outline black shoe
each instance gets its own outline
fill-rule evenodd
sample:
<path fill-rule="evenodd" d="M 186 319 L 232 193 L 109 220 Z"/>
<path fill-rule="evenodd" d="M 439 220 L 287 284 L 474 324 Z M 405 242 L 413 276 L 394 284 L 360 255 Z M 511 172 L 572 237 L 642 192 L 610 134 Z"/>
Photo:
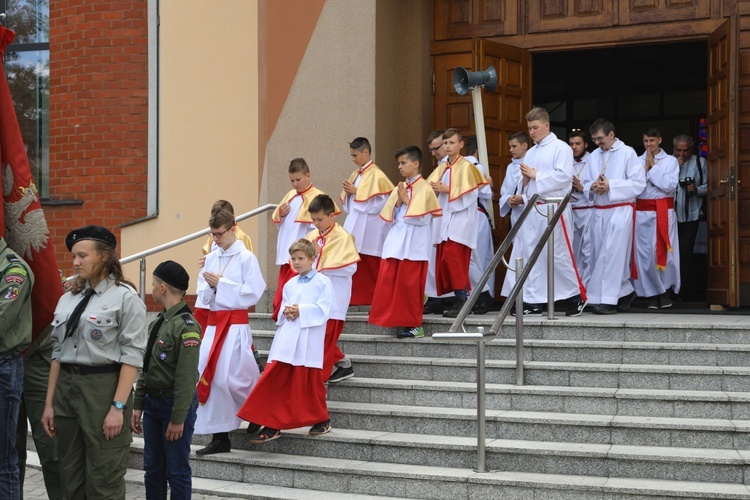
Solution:
<path fill-rule="evenodd" d="M 451 306 L 451 308 L 443 312 L 443 317 L 455 318 L 457 317 L 465 303 L 466 303 L 466 299 L 462 299 L 456 298 Z"/>
<path fill-rule="evenodd" d="M 580 315 L 584 310 L 587 304 L 587 301 L 577 300 L 579 301 L 573 302 L 570 304 L 566 313 L 566 316 L 571 317 L 576 317 Z"/>
<path fill-rule="evenodd" d="M 603 304 L 599 304 L 592 307 L 591 310 L 592 313 L 600 315 L 609 315 L 617 313 L 617 308 L 615 305 Z"/>
<path fill-rule="evenodd" d="M 648 299 L 647 308 L 650 309 L 659 309 L 660 301 L 660 296 L 654 296 Z"/>
<path fill-rule="evenodd" d="M 543 313 L 543 309 L 540 305 L 527 303 L 523 302 L 523 316 L 537 315 L 541 315 Z M 515 306 L 511 308 L 510 313 L 512 316 L 516 316 L 516 310 Z"/>
<path fill-rule="evenodd" d="M 424 315 L 431 314 L 442 314 L 444 310 L 444 304 L 442 299 L 436 298 L 428 298 L 424 306 L 423 313 Z"/>
<path fill-rule="evenodd" d="M 316 436 L 325 434 L 331 431 L 332 427 L 329 419 L 328 421 L 323 422 L 313 425 L 309 431 L 309 435 Z"/>
<path fill-rule="evenodd" d="M 492 298 L 488 292 L 482 292 L 479 297 L 477 301 L 472 309 L 473 314 L 481 315 L 486 314 L 489 310 L 490 306 L 492 302 Z"/>
<path fill-rule="evenodd" d="M 619 299 L 617 305 L 617 312 L 624 312 L 628 310 L 636 297 L 636 292 L 634 291 L 629 294 L 620 298 Z"/>
<path fill-rule="evenodd" d="M 196 451 L 196 455 L 207 455 L 219 453 L 227 453 L 231 451 L 230 441 L 218 440 L 212 440 L 208 445 L 203 448 Z"/>
<path fill-rule="evenodd" d="M 658 305 L 659 309 L 663 309 L 671 307 L 673 304 L 669 291 L 667 291 L 659 296 L 658 299 Z"/>
<path fill-rule="evenodd" d="M 251 435 L 258 433 L 263 426 L 259 424 L 257 424 L 250 422 L 247 429 L 247 433 Z"/>
<path fill-rule="evenodd" d="M 349 378 L 353 377 L 354 373 L 352 367 L 345 368 L 343 367 L 338 367 L 330 377 L 328 381 L 330 383 L 336 383 Z"/>

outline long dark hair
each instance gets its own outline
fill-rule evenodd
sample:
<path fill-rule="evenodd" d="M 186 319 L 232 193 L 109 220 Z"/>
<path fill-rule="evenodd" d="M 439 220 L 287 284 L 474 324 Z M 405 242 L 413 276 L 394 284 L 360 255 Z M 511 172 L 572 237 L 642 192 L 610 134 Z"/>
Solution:
<path fill-rule="evenodd" d="M 128 285 L 134 289 L 136 289 L 135 285 L 123 276 L 122 267 L 119 260 L 116 255 L 113 248 L 103 242 L 92 240 L 94 243 L 94 248 L 98 255 L 105 255 L 105 259 L 101 268 L 100 272 L 103 278 L 111 276 L 113 277 L 117 286 L 124 284 Z M 72 282 L 70 289 L 73 294 L 78 294 L 85 289 L 86 280 L 79 277 Z"/>

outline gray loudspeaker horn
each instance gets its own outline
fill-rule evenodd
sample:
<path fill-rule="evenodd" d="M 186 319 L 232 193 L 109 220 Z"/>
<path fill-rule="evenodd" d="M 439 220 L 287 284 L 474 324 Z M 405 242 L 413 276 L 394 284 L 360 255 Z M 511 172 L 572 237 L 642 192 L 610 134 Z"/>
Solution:
<path fill-rule="evenodd" d="M 489 66 L 485 71 L 468 72 L 464 67 L 456 67 L 453 74 L 453 84 L 456 91 L 461 95 L 467 94 L 470 89 L 476 86 L 482 86 L 490 92 L 494 92 L 498 83 L 496 70 L 493 66 Z"/>

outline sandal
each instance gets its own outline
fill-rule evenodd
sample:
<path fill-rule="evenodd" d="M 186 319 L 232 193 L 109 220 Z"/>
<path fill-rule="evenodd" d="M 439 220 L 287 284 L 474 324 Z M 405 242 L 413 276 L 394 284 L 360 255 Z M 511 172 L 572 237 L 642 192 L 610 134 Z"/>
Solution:
<path fill-rule="evenodd" d="M 280 436 L 281 432 L 282 431 L 266 427 L 260 432 L 251 438 L 250 443 L 256 445 L 263 444 L 276 439 Z"/>
<path fill-rule="evenodd" d="M 328 421 L 323 422 L 313 425 L 309 431 L 309 435 L 316 436 L 325 434 L 329 432 L 332 428 L 331 424 L 329 419 Z"/>

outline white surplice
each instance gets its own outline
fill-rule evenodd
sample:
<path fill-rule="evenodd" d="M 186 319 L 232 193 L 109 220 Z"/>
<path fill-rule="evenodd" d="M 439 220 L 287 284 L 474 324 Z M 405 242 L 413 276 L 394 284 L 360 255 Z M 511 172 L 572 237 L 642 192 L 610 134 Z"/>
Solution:
<path fill-rule="evenodd" d="M 198 407 L 195 431 L 198 435 L 232 431 L 238 428 L 242 420 L 236 416 L 260 375 L 252 350 L 253 339 L 249 325 L 245 323 L 230 326 L 219 356 L 208 400 Z M 197 293 L 204 303 L 208 305 L 211 311 L 228 310 L 246 310 L 257 303 L 265 290 L 265 285 L 256 256 L 247 249 L 241 241 L 237 241 L 225 251 L 220 248 L 208 254 L 203 270 L 222 275 L 214 292 L 207 283 L 200 272 L 198 279 Z M 217 327 L 208 325 L 201 343 L 198 371 L 202 374 L 206 366 Z"/>
<path fill-rule="evenodd" d="M 564 197 L 571 190 L 573 170 L 573 152 L 568 144 L 558 139 L 554 133 L 550 133 L 539 143 L 534 145 L 525 155 L 524 164 L 537 170 L 536 179 L 530 179 L 524 187 L 522 176 L 517 185 L 517 192 L 525 195 L 528 200 L 536 193 L 549 197 Z M 561 300 L 570 298 L 581 293 L 569 245 L 573 242 L 566 238 L 566 230 L 569 239 L 572 235 L 572 214 L 568 205 L 554 231 L 554 300 Z M 516 258 L 520 257 L 526 265 L 547 224 L 547 218 L 532 210 L 518 232 L 512 249 L 510 263 L 515 266 Z M 546 303 L 548 299 L 547 288 L 547 257 L 548 245 L 545 244 L 524 285 L 523 300 L 529 303 Z M 515 283 L 515 273 L 507 272 L 503 286 L 502 295 L 507 297 Z M 546 215 L 548 205 L 556 209 L 556 204 L 543 204 L 538 207 Z M 567 224 L 564 230 L 563 224 Z"/>
<path fill-rule="evenodd" d="M 486 269 L 488 268 L 494 254 L 494 250 L 492 234 L 492 229 L 488 217 L 478 207 L 477 226 L 477 237 L 476 248 L 472 250 L 469 271 L 469 278 L 472 292 L 476 290 L 478 283 Z M 488 213 L 492 208 L 492 189 L 489 183 L 480 187 L 478 191 L 478 201 Z M 489 178 L 489 171 L 487 167 L 479 163 L 478 159 L 473 156 L 466 156 L 465 159 L 476 166 L 484 176 L 485 178 Z M 481 291 L 488 292 L 494 297 L 495 287 L 495 274 L 493 273 Z"/>
<path fill-rule="evenodd" d="M 582 280 L 587 287 L 590 274 L 591 238 L 589 232 L 589 225 L 594 210 L 592 202 L 581 192 L 572 190 L 570 205 L 572 206 L 573 226 L 573 251 L 575 260 Z M 586 168 L 589 162 L 590 153 L 586 151 L 582 158 L 578 161 L 573 162 L 574 174 L 582 184 L 584 183 Z"/>
<path fill-rule="evenodd" d="M 636 258 L 638 273 L 638 279 L 632 282 L 638 297 L 650 297 L 664 293 L 671 287 L 675 293 L 679 292 L 680 286 L 680 275 L 679 246 L 676 213 L 673 209 L 668 209 L 669 235 L 672 251 L 667 252 L 666 270 L 661 271 L 657 269 L 656 254 L 656 211 L 636 211 Z M 646 188 L 637 199 L 645 199 L 674 198 L 679 180 L 679 165 L 675 157 L 667 154 L 663 149 L 654 158 L 656 163 L 646 174 Z M 646 157 L 645 153 L 639 157 L 644 167 Z"/>
<path fill-rule="evenodd" d="M 366 201 L 358 202 L 354 200 L 354 196 L 347 194 L 343 202 L 343 208 L 348 214 L 342 227 L 354 237 L 356 249 L 359 253 L 380 258 L 382 254 L 382 249 L 387 231 L 386 223 L 380 218 L 380 214 L 390 193 L 373 196 Z M 363 176 L 357 175 L 353 186 L 358 187 Z"/>
<path fill-rule="evenodd" d="M 319 272 L 312 271 L 313 275 L 309 282 L 300 283 L 300 276 L 295 276 L 284 285 L 281 310 L 290 305 L 297 305 L 299 309 L 299 317 L 294 320 L 289 320 L 280 312 L 277 322 L 279 326 L 274 337 L 268 356 L 268 362 L 279 361 L 295 366 L 305 366 L 311 368 L 322 368 L 326 326 L 334 303 L 333 286 L 329 278 Z"/>
<path fill-rule="evenodd" d="M 636 198 L 645 188 L 646 181 L 643 166 L 633 149 L 617 139 L 606 152 L 599 148 L 590 154 L 588 164 L 585 169 L 584 194 L 595 206 L 589 225 L 591 240 L 590 276 L 588 286 L 589 303 L 616 305 L 619 298 L 632 293 L 633 289 L 630 279 L 631 269 L 631 252 L 633 240 L 633 231 L 634 209 L 628 205 L 612 207 L 612 205 L 635 203 Z M 609 191 L 600 195 L 591 192 L 591 184 L 603 173 L 609 182 Z"/>
<path fill-rule="evenodd" d="M 512 208 L 508 203 L 509 198 L 517 194 L 518 184 L 521 179 L 520 164 L 525 163 L 525 157 L 520 159 L 512 159 L 512 162 L 507 166 L 505 176 L 501 188 L 499 204 L 499 214 L 504 217 L 510 214 L 510 223 L 512 227 L 517 221 L 524 209 L 528 199 L 522 194 L 524 204 Z"/>
<path fill-rule="evenodd" d="M 304 239 L 307 234 L 315 228 L 314 224 L 296 222 L 303 200 L 303 196 L 294 196 L 289 202 L 290 212 L 283 218 L 278 226 L 279 233 L 277 238 L 276 259 L 276 265 L 280 266 L 285 264 L 289 264 L 290 255 L 288 250 L 294 242 L 300 239 Z"/>

